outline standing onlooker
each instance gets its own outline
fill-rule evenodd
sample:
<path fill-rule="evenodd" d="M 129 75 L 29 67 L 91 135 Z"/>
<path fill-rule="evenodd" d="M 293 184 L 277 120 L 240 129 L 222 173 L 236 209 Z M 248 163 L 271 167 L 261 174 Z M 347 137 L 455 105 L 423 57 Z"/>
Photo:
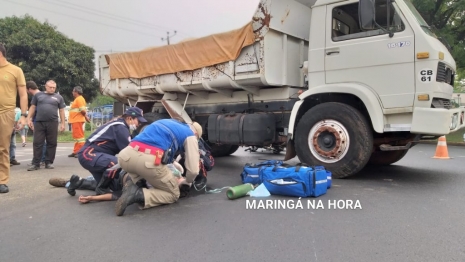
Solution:
<path fill-rule="evenodd" d="M 16 147 L 16 131 L 17 131 L 15 127 L 17 126 L 17 122 L 18 122 L 21 116 L 21 115 L 20 111 L 16 111 L 15 114 L 15 122 L 12 133 L 10 143 L 10 166 L 16 165 L 20 165 L 20 163 L 15 159 Z M 24 128 L 23 129 L 24 131 Z"/>
<path fill-rule="evenodd" d="M 9 63 L 6 58 L 6 49 L 3 44 L 0 44 L 0 90 L 2 90 L 2 94 L 0 97 L 0 130 L 4 130 L 0 134 L 0 193 L 8 193 L 9 189 L 7 185 L 9 181 L 10 170 L 9 159 L 9 150 L 10 146 L 11 132 L 9 131 L 14 124 L 14 120 L 15 115 L 14 111 L 16 107 L 16 98 L 18 94 L 20 98 L 21 116 L 18 122 L 17 129 L 24 128 L 28 101 L 25 85 L 25 78 L 22 69 Z"/>
<path fill-rule="evenodd" d="M 33 164 L 27 171 L 32 171 L 40 169 L 40 159 L 44 142 L 45 140 L 47 144 L 47 149 L 45 159 L 45 169 L 53 169 L 53 163 L 55 158 L 58 134 L 58 110 L 60 113 L 61 124 L 59 130 L 64 132 L 65 124 L 64 110 L 65 106 L 63 97 L 60 95 L 55 93 L 56 87 L 56 83 L 52 80 L 48 80 L 45 85 L 45 92 L 38 92 L 32 99 L 29 111 L 28 122 L 29 127 L 34 131 L 33 146 Z M 32 119 L 35 115 L 36 107 L 38 113 L 34 124 L 32 123 Z"/>
<path fill-rule="evenodd" d="M 26 87 L 27 91 L 32 97 L 36 94 L 40 92 L 41 92 L 38 87 L 36 83 L 33 81 L 27 81 L 26 83 Z M 45 162 L 46 146 L 46 142 L 44 142 L 44 144 L 42 152 L 42 156 L 40 161 L 41 165 L 45 165 L 44 160 Z M 37 107 L 35 113 L 35 114 L 33 118 L 32 117 L 32 122 L 35 123 L 35 120 L 38 112 L 37 111 Z M 27 165 L 32 166 L 34 165 L 32 161 L 31 162 L 31 163 Z M 28 127 L 28 123 L 25 128 L 27 132 Z"/>
<path fill-rule="evenodd" d="M 68 122 L 72 124 L 72 135 L 75 142 L 74 149 L 72 153 L 67 157 L 76 157 L 77 159 L 77 154 L 81 148 L 85 143 L 85 136 L 83 126 L 85 122 L 91 122 L 87 116 L 86 106 L 86 102 L 83 96 L 82 97 L 83 92 L 81 86 L 77 86 L 73 88 L 72 94 L 75 99 L 70 106 Z"/>

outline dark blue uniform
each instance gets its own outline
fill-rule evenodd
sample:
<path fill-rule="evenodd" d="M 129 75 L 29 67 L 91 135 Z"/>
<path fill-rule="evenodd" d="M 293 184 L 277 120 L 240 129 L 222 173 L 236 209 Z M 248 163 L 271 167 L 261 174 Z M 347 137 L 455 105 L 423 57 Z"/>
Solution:
<path fill-rule="evenodd" d="M 98 183 L 101 180 L 107 170 L 117 164 L 118 160 L 116 156 L 120 151 L 129 145 L 131 138 L 129 127 L 121 117 L 116 120 L 108 123 L 100 127 L 91 135 L 89 137 L 84 145 L 78 153 L 78 158 L 81 166 L 90 172 Z M 115 185 L 109 187 L 115 192 Z M 118 176 L 120 172 L 114 172 L 114 175 Z"/>

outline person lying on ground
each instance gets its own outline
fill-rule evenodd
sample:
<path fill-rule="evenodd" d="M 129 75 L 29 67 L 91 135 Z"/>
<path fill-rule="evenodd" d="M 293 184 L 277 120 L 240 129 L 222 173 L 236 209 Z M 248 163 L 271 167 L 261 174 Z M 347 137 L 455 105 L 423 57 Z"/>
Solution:
<path fill-rule="evenodd" d="M 121 196 L 123 187 L 127 183 L 130 178 L 126 172 L 122 171 L 125 175 L 121 174 L 122 179 L 117 179 L 119 187 L 118 187 L 116 192 L 99 195 L 80 195 L 78 199 L 79 203 L 85 204 L 90 202 L 107 201 L 115 201 Z M 181 174 L 182 174 L 182 167 L 175 162 L 175 163 L 168 165 L 168 167 L 173 174 L 173 175 L 177 180 L 180 185 L 184 179 Z M 142 188 L 146 188 L 149 189 L 154 187 L 148 183 L 144 180 L 140 180 L 140 184 Z M 176 167 L 174 164 L 176 163 Z"/>
<path fill-rule="evenodd" d="M 115 165 L 110 169 L 116 170 L 116 172 L 119 172 L 118 176 L 114 179 L 115 183 L 114 191 L 110 193 L 106 193 L 99 195 L 80 195 L 78 201 L 82 203 L 87 203 L 93 201 L 115 201 L 121 196 L 123 187 L 127 181 L 128 177 L 127 173 L 121 169 L 119 165 Z M 75 182 L 77 189 L 82 190 L 86 190 L 95 191 L 97 184 L 96 180 L 91 176 L 85 178 L 81 178 L 78 176 L 73 174 L 70 179 L 67 179 L 55 177 L 49 180 L 49 184 L 56 187 L 64 187 L 68 188 L 70 181 L 77 178 L 79 182 Z M 178 163 L 174 162 L 172 164 L 167 165 L 172 173 L 177 179 L 179 184 L 181 181 L 183 171 L 184 173 L 183 167 Z M 139 185 L 144 188 L 154 188 L 144 180 L 140 180 Z"/>

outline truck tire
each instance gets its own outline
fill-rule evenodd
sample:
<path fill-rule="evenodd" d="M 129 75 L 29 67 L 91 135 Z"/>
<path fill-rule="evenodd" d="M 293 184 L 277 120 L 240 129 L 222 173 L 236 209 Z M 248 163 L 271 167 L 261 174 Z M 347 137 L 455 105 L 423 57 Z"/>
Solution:
<path fill-rule="evenodd" d="M 208 143 L 211 149 L 211 153 L 213 157 L 221 157 L 228 156 L 235 152 L 238 148 L 238 146 L 234 145 L 220 145 L 212 144 Z"/>
<path fill-rule="evenodd" d="M 161 119 L 167 119 L 171 117 L 167 114 L 152 112 L 148 112 L 150 113 L 144 113 L 143 116 L 147 121 L 147 124 L 149 124 Z"/>
<path fill-rule="evenodd" d="M 315 106 L 305 113 L 300 120 L 297 125 L 295 136 L 295 147 L 297 155 L 302 163 L 309 165 L 320 165 L 325 167 L 332 172 L 333 177 L 338 178 L 348 177 L 357 173 L 366 165 L 371 156 L 373 145 L 372 127 L 368 123 L 366 118 L 357 110 L 349 105 L 333 102 L 329 102 Z"/>
<path fill-rule="evenodd" d="M 145 127 L 154 122 L 161 119 L 166 119 L 170 118 L 168 114 L 165 114 L 153 112 L 151 112 L 143 114 L 143 116 L 147 121 L 147 123 L 142 124 L 132 133 L 132 137 L 134 137 L 141 132 L 142 132 Z"/>
<path fill-rule="evenodd" d="M 231 145 L 230 149 L 228 153 L 228 155 L 230 155 L 234 153 L 238 150 L 239 146 L 237 145 Z"/>
<path fill-rule="evenodd" d="M 377 151 L 373 152 L 368 162 L 368 165 L 373 165 L 384 166 L 392 164 L 400 160 L 407 154 L 408 150 L 397 150 L 395 151 Z"/>

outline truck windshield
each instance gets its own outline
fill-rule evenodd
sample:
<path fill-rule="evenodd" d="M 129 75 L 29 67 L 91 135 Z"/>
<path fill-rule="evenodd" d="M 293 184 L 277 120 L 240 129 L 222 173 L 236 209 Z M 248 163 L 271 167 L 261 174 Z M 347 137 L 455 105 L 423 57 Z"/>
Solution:
<path fill-rule="evenodd" d="M 436 34 L 431 30 L 431 28 L 423 18 L 421 15 L 414 6 L 411 1 L 412 0 L 404 0 L 406 4 L 418 22 L 425 33 L 435 38 L 437 38 Z"/>

